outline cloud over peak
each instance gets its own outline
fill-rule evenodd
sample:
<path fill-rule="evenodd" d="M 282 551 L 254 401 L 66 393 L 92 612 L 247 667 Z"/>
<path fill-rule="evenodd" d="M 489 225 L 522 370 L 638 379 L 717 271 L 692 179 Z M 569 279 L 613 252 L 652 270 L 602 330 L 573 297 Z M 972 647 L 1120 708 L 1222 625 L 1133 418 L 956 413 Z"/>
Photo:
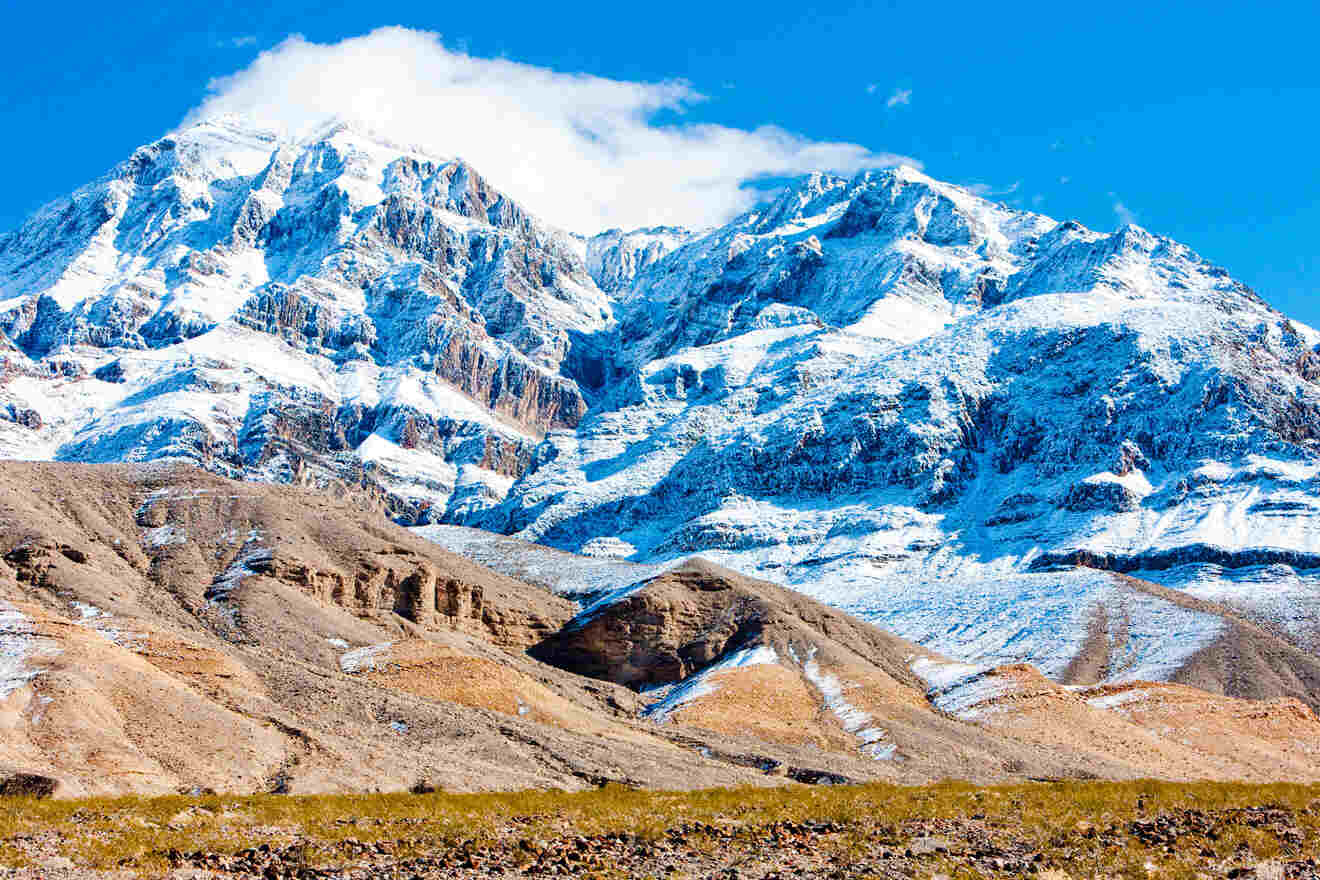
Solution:
<path fill-rule="evenodd" d="M 185 124 L 232 113 L 299 138 L 334 118 L 353 122 L 438 155 L 462 157 L 499 187 L 551 222 L 584 234 L 615 226 L 627 228 L 668 223 L 703 226 L 722 222 L 757 201 L 759 191 L 746 187 L 747 181 L 824 169 L 843 173 L 915 161 L 848 143 L 815 141 L 769 125 L 750 130 L 683 120 L 684 112 L 705 98 L 685 81 L 635 82 L 557 71 L 504 59 L 478 58 L 446 47 L 437 34 L 390 26 L 332 44 L 316 44 L 295 35 L 259 55 L 247 68 L 209 83 L 207 98 L 188 115 Z"/>

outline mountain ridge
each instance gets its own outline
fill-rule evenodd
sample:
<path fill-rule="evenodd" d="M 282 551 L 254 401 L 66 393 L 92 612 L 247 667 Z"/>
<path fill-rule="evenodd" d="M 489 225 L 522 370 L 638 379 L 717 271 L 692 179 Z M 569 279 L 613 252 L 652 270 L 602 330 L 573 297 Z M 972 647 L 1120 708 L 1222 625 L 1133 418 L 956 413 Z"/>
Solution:
<path fill-rule="evenodd" d="M 333 125 L 293 144 L 229 123 L 185 131 L 141 149 L 113 173 L 0 237 L 0 318 L 5 368 L 0 400 L 0 450 L 5 456 L 99 462 L 183 459 L 229 477 L 365 488 L 401 524 L 470 524 L 580 552 L 658 564 L 699 553 L 747 575 L 773 580 L 870 620 L 940 653 L 975 663 L 1031 662 L 1057 677 L 1087 641 L 1092 612 L 1115 596 L 1106 565 L 1234 610 L 1312 654 L 1320 644 L 1320 520 L 1320 456 L 1320 334 L 1270 308 L 1257 294 L 1183 245 L 1130 225 L 1109 234 L 993 203 L 909 168 L 804 178 L 717 230 L 652 229 L 576 238 L 542 223 L 460 160 L 429 158 Z M 1221 624 L 1154 596 L 1132 600 L 1129 637 L 1155 645 L 1162 631 L 1187 635 L 1177 650 L 1133 667 L 1165 677 L 1220 638 Z"/>

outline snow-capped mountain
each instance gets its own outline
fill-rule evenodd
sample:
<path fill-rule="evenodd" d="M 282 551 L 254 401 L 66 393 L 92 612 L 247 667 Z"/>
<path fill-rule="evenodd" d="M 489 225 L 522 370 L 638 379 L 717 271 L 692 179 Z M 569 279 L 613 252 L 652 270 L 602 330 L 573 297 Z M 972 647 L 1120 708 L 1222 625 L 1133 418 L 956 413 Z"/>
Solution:
<path fill-rule="evenodd" d="M 575 426 L 588 406 L 564 368 L 574 337 L 610 327 L 612 303 L 593 283 L 574 238 L 542 224 L 493 188 L 462 160 L 422 156 L 337 124 L 302 142 L 287 143 L 229 120 L 202 124 L 140 149 L 107 177 L 43 209 L 0 243 L 1 324 L 9 351 L 6 396 L 14 420 L 0 440 L 8 455 L 95 461 L 183 457 L 225 474 L 287 481 L 340 479 L 381 486 L 400 518 L 427 518 L 487 494 L 497 499 L 526 467 L 547 428 Z"/>
<path fill-rule="evenodd" d="M 475 525 L 580 552 L 656 563 L 696 553 L 831 602 L 938 651 L 973 661 L 1029 660 L 1060 676 L 1087 638 L 1109 643 L 1108 678 L 1167 677 L 1223 634 L 1224 619 L 1195 605 L 1125 588 L 1109 571 L 1132 573 L 1265 620 L 1299 644 L 1316 643 L 1320 564 L 1320 339 L 1184 246 L 1131 225 L 1110 234 L 997 205 L 903 167 L 846 179 L 818 173 L 719 229 L 612 231 L 585 241 L 543 225 L 458 159 L 425 156 L 340 125 L 293 144 L 229 120 L 199 125 L 141 149 L 104 179 L 52 205 L 0 240 L 0 327 L 6 335 L 0 438 L 6 456 L 92 461 L 182 458 L 233 477 L 361 484 L 379 491 L 397 520 Z"/>
<path fill-rule="evenodd" d="M 617 353 L 605 369 L 607 391 L 574 431 L 550 434 L 542 465 L 516 483 L 504 503 L 475 523 L 563 548 L 650 560 L 697 553 L 843 606 L 947 654 L 995 661 L 1030 660 L 1060 675 L 1096 626 L 1095 608 L 1121 599 L 1124 617 L 1101 622 L 1129 656 L 1109 658 L 1113 674 L 1160 678 L 1223 635 L 1224 619 L 1131 590 L 1098 569 L 1130 573 L 1242 610 L 1306 644 L 1316 639 L 1320 404 L 1315 332 L 1289 321 L 1241 284 L 1185 247 L 1131 225 L 1109 235 L 996 205 L 905 168 L 848 179 L 815 175 L 774 202 L 690 243 L 643 271 L 618 303 Z"/>

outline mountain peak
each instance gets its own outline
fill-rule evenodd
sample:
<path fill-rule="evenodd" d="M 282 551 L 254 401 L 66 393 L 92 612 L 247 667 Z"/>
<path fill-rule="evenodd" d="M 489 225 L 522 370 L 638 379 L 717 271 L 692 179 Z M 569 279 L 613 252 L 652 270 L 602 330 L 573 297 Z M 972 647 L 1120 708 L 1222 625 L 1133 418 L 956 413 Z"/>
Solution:
<path fill-rule="evenodd" d="M 402 156 L 413 156 L 443 162 L 447 157 L 430 148 L 397 140 L 370 124 L 343 116 L 331 116 L 295 129 L 285 125 L 270 124 L 236 114 L 227 113 L 189 120 L 166 136 L 174 141 L 207 149 L 220 150 L 245 147 L 272 150 L 280 146 L 303 148 L 320 143 L 333 143 L 376 152 L 392 152 Z"/>

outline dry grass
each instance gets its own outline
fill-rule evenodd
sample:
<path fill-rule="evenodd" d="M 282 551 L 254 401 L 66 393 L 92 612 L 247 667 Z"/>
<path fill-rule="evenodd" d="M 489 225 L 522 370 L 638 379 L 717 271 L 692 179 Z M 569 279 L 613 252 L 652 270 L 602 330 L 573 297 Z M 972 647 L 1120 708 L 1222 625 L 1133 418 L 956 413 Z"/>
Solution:
<path fill-rule="evenodd" d="M 276 847 L 306 841 L 310 862 L 342 839 L 410 841 L 419 849 L 465 840 L 488 841 L 513 826 L 526 837 L 627 831 L 656 838 L 672 827 L 695 822 L 731 824 L 748 830 L 782 821 L 838 821 L 854 829 L 834 844 L 844 849 L 912 821 L 978 817 L 993 827 L 1012 828 L 1014 835 L 1045 852 L 1079 827 L 1122 825 L 1138 818 L 1189 808 L 1210 811 L 1271 804 L 1294 810 L 1312 853 L 1320 831 L 1320 785 L 1135 782 L 1041 782 L 988 788 L 953 782 L 921 787 L 883 785 L 724 789 L 679 793 L 640 791 L 616 787 L 578 793 L 539 791 L 498 794 L 369 794 L 290 797 L 270 795 L 57 800 L 0 799 L 0 864 L 26 865 L 37 843 L 86 867 L 106 868 L 126 864 L 150 871 L 164 867 L 169 850 L 233 852 L 266 843 Z M 1193 877 L 1178 864 L 1162 862 L 1149 850 L 1133 847 L 1080 863 L 1072 874 L 1148 878 L 1153 857 L 1163 878 Z M 1258 860 L 1278 858 L 1279 840 L 1257 829 L 1241 827 L 1210 844 L 1227 858 L 1244 844 Z M 968 876 L 966 869 L 949 863 L 950 876 Z"/>

